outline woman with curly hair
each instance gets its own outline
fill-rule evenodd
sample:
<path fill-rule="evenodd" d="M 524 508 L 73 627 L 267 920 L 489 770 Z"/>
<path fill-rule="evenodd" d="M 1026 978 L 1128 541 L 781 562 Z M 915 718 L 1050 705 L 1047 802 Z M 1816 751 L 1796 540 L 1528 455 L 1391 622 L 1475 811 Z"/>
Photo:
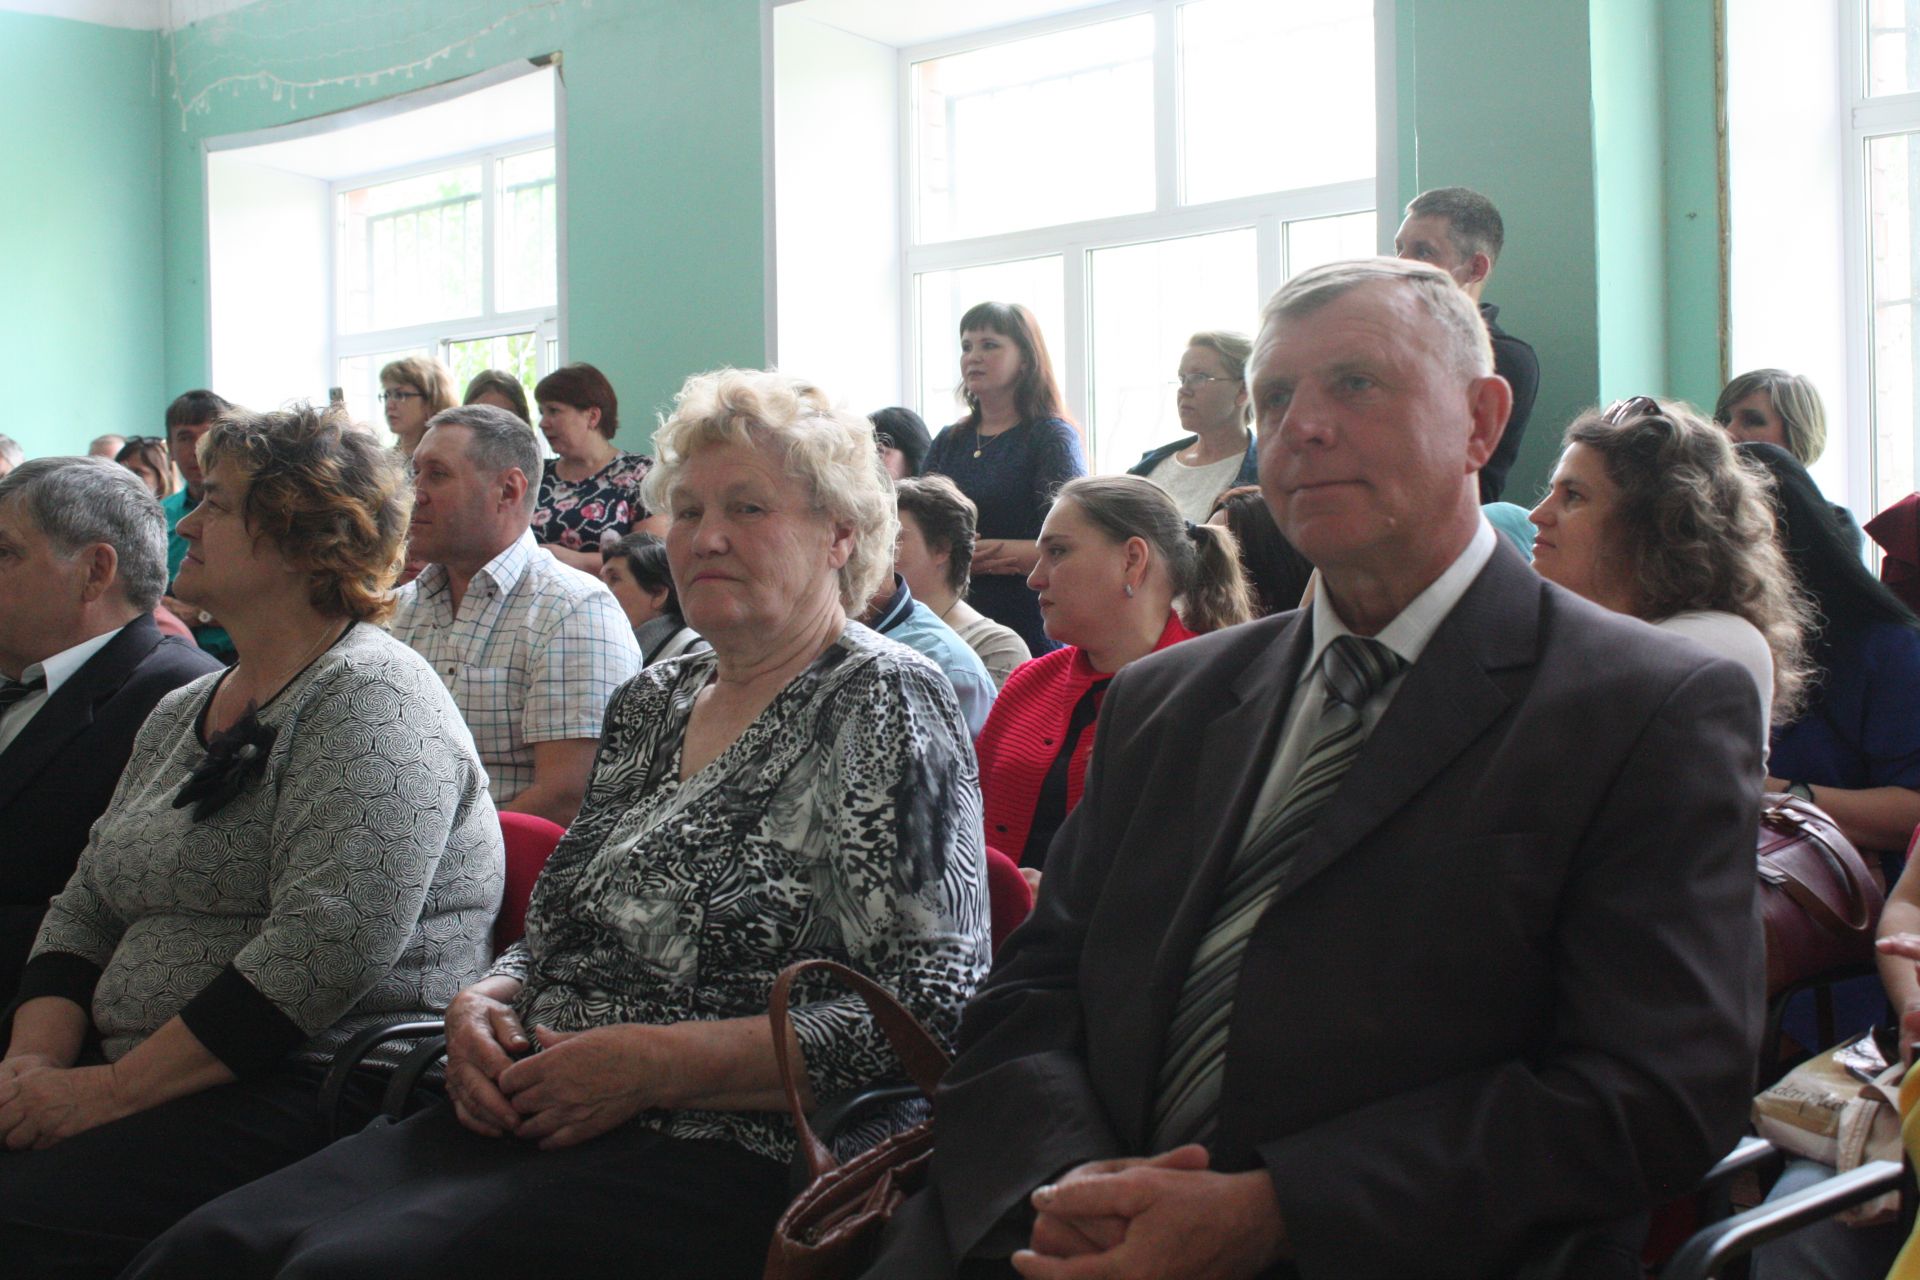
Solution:
<path fill-rule="evenodd" d="M 1545 577 L 1601 605 L 1683 635 L 1746 667 L 1753 676 L 1762 709 L 1761 726 L 1792 721 L 1807 677 L 1805 642 L 1810 620 L 1775 532 L 1764 475 L 1739 459 L 1729 438 L 1686 406 L 1638 396 L 1580 416 L 1569 426 L 1548 495 L 1533 509 L 1535 568 Z"/>
<path fill-rule="evenodd" d="M 180 524 L 189 548 L 177 581 L 222 618 L 238 649 L 237 664 L 188 683 L 162 699 L 137 736 L 128 765 L 68 884 L 52 901 L 24 971 L 0 1074 L 0 1257 L 15 1275 L 112 1276 L 151 1238 L 206 1201 L 319 1150 L 332 1137 L 316 1094 L 331 1054 L 364 1025 L 435 1012 L 484 970 L 503 877 L 502 837 L 473 742 L 441 680 L 422 658 L 383 631 L 412 505 L 401 458 L 338 412 L 306 408 L 221 419 L 199 442 L 203 500 Z M 378 1091 L 363 1081 L 347 1113 L 367 1118 Z"/>

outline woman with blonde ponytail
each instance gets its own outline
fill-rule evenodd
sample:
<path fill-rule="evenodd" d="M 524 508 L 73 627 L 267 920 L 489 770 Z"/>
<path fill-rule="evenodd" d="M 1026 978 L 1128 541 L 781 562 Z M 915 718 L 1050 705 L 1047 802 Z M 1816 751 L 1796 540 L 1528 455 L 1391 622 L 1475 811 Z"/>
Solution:
<path fill-rule="evenodd" d="M 1248 620 L 1253 614 L 1233 535 L 1223 528 L 1189 523 L 1162 489 L 1135 475 L 1076 478 L 1060 488 L 1038 537 L 1038 563 L 1029 576 L 1049 638 L 1066 646 L 1018 667 L 1007 681 L 977 742 L 988 844 L 1015 860 L 1035 883 L 1054 833 L 1080 799 L 1101 701 L 1112 674 L 1128 663 L 1192 636 Z"/>

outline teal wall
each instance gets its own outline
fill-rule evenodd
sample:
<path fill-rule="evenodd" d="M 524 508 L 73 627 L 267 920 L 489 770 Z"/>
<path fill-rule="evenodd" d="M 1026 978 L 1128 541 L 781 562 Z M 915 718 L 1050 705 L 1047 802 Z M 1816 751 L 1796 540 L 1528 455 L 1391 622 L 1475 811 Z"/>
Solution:
<path fill-rule="evenodd" d="M 1397 201 L 1382 189 L 1382 221 L 1420 189 L 1459 184 L 1483 191 L 1502 209 L 1508 243 L 1484 297 L 1500 306 L 1501 325 L 1536 346 L 1542 371 L 1540 394 L 1505 496 L 1525 504 L 1537 496 L 1556 459 L 1560 433 L 1580 408 L 1640 392 L 1712 402 L 1720 382 L 1721 217 L 1718 196 L 1718 94 L 1713 80 L 1716 0 L 1572 0 L 1547 5 L 1500 0 L 1399 0 L 1396 27 L 1401 47 L 1394 129 L 1399 156 Z"/>
<path fill-rule="evenodd" d="M 167 40 L 169 102 L 164 111 L 167 381 L 172 392 L 207 378 L 206 253 L 202 141 L 354 107 L 518 59 L 560 51 L 565 99 L 568 359 L 592 361 L 607 373 L 621 397 L 621 443 L 636 448 L 651 436 L 654 410 L 665 405 L 689 372 L 721 364 L 758 365 L 766 352 L 760 5 L 757 0 L 539 0 L 443 0 L 403 7 L 380 0 L 263 0 L 182 30 Z"/>
<path fill-rule="evenodd" d="M 1595 262 L 1596 210 L 1588 5 L 1583 2 L 1514 5 L 1511 0 L 1399 0 L 1403 19 L 1414 27 L 1413 90 L 1397 104 L 1400 153 L 1415 156 L 1413 183 L 1398 203 L 1427 188 L 1461 184 L 1485 193 L 1501 209 L 1507 244 L 1483 298 L 1499 306 L 1501 326 L 1536 347 L 1542 374 L 1540 391 L 1505 497 L 1528 506 L 1551 470 L 1561 430 L 1579 408 L 1594 401 L 1599 379 L 1598 281 Z"/>
<path fill-rule="evenodd" d="M 155 35 L 32 15 L 0 11 L 0 135 L 0 348 L 19 387 L 13 401 L 21 408 L 0 422 L 0 430 L 18 440 L 29 455 L 81 452 L 99 433 L 156 434 L 163 377 L 160 120 L 156 87 Z"/>
<path fill-rule="evenodd" d="M 166 398 L 209 377 L 203 141 L 350 108 L 537 54 L 563 54 L 568 191 L 568 355 L 605 367 L 623 396 L 623 444 L 638 445 L 687 372 L 723 363 L 760 364 L 766 353 L 761 20 L 760 0 L 444 0 L 400 6 L 384 0 L 262 0 L 166 36 L 0 12 L 0 99 L 25 126 L 0 137 L 0 299 L 0 339 L 42 385 L 85 387 L 50 415 L 2 426 L 35 453 L 74 447 L 103 430 L 150 430 Z M 1581 406 L 1642 389 L 1710 402 L 1722 376 L 1718 97 L 1713 74 L 1718 0 L 1397 0 L 1393 173 L 1381 175 L 1381 223 L 1389 239 L 1399 205 L 1425 187 L 1461 183 L 1487 192 L 1504 210 L 1510 241 L 1486 296 L 1541 355 L 1543 385 L 1509 495 L 1527 501 L 1550 472 L 1561 428 Z"/>

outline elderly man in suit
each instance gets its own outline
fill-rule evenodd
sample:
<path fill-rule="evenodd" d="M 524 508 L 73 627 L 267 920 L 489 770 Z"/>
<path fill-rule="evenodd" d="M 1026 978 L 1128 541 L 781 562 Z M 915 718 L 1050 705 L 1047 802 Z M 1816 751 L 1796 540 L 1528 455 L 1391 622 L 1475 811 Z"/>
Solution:
<path fill-rule="evenodd" d="M 1249 369 L 1264 492 L 1286 536 L 1320 568 L 1313 606 L 1198 639 L 1129 666 L 1111 683 L 1084 801 L 1057 838 L 1033 917 L 1009 942 L 968 1014 L 939 1104 L 932 1182 L 892 1223 L 873 1276 L 1022 1275 L 1040 1280 L 1128 1276 L 1482 1277 L 1510 1274 L 1536 1249 L 1580 1224 L 1605 1224 L 1583 1274 L 1637 1276 L 1632 1223 L 1652 1203 L 1685 1190 L 1741 1133 L 1761 1019 L 1761 958 L 1751 858 L 1761 768 L 1750 678 L 1727 661 L 1542 582 L 1480 516 L 1475 474 L 1499 440 L 1511 400 L 1470 300 L 1432 266 L 1380 258 L 1303 272 L 1269 302 Z"/>
<path fill-rule="evenodd" d="M 27 461 L 0 481 L 0 1001 L 10 999 L 50 898 L 65 885 L 127 762 L 136 733 L 161 696 L 220 665 L 190 643 L 160 635 L 152 615 L 167 581 L 166 526 L 160 505 L 137 475 L 105 459 L 65 457 Z"/>

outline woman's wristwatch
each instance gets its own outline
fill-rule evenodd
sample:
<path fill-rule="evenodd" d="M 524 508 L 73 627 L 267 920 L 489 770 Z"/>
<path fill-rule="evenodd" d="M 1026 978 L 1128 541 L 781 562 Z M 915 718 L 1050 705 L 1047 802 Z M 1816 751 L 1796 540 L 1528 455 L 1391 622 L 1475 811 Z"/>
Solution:
<path fill-rule="evenodd" d="M 1798 798 L 1809 803 L 1814 803 L 1814 798 L 1811 786 L 1804 782 L 1789 782 L 1784 789 L 1784 793 Z"/>

